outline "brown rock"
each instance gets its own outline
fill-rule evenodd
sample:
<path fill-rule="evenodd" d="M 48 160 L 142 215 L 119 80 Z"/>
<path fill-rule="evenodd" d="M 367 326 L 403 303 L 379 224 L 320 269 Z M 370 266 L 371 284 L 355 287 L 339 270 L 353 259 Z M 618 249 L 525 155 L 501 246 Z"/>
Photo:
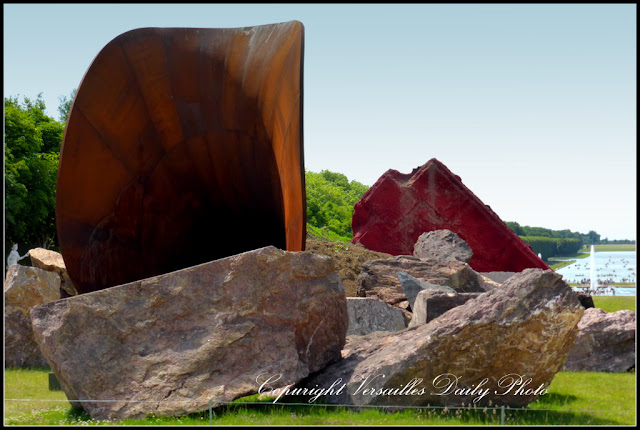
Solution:
<path fill-rule="evenodd" d="M 569 352 L 568 358 L 565 364 L 564 370 L 571 371 L 616 372 L 626 372 L 635 366 L 635 350 L 636 316 L 635 312 L 628 310 L 623 310 L 612 313 L 596 308 L 585 309 L 583 316 L 578 325 L 579 332 L 575 343 Z"/>
<path fill-rule="evenodd" d="M 31 311 L 36 339 L 69 399 L 78 403 L 94 418 L 103 419 L 183 414 L 205 410 L 211 400 L 214 406 L 257 392 L 261 375 L 282 374 L 281 385 L 291 384 L 339 359 L 347 331 L 348 319 L 344 289 L 330 259 L 308 252 L 287 252 L 271 247 L 260 249 L 132 283 L 70 298 L 38 307 Z M 109 399 L 118 401 L 101 403 L 87 400 Z"/>
<path fill-rule="evenodd" d="M 34 338 L 29 311 L 35 306 L 60 299 L 60 280 L 56 274 L 32 267 L 17 265 L 11 265 L 8 270 L 4 285 L 5 311 L 4 319 L 5 329 L 5 367 L 30 367 L 47 366 L 47 362 L 43 356 Z"/>
<path fill-rule="evenodd" d="M 423 406 L 428 404 L 455 405 L 468 404 L 525 406 L 535 400 L 550 383 L 556 373 L 560 370 L 577 335 L 577 324 L 584 311 L 567 284 L 552 270 L 528 269 L 513 277 L 500 288 L 488 292 L 446 313 L 429 323 L 393 334 L 381 333 L 350 337 L 342 353 L 343 360 L 330 366 L 301 382 L 298 386 L 327 388 L 340 379 L 345 389 L 323 397 L 322 402 L 359 405 L 408 405 Z M 448 377 L 458 390 L 467 388 L 468 392 L 446 392 L 444 385 Z M 512 382 L 508 375 L 520 375 L 523 382 L 516 376 Z M 507 395 L 508 386 L 515 383 Z"/>
<path fill-rule="evenodd" d="M 473 256 L 473 252 L 466 242 L 456 234 L 446 229 L 422 233 L 414 245 L 413 255 L 421 259 L 427 259 L 434 258 L 442 260 L 457 260 L 465 263 L 469 263 Z"/>
<path fill-rule="evenodd" d="M 78 294 L 69 276 L 62 256 L 60 253 L 42 248 L 37 248 L 29 250 L 29 254 L 33 266 L 43 270 L 57 273 L 60 277 L 61 282 L 59 287 L 62 289 L 61 294 L 66 297 L 72 296 Z"/>

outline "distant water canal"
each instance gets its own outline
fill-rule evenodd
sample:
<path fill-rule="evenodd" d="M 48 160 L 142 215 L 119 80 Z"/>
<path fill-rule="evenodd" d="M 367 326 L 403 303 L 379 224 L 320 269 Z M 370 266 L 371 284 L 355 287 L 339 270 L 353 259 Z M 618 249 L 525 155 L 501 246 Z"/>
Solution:
<path fill-rule="evenodd" d="M 603 286 L 607 288 L 607 284 L 618 283 L 636 283 L 636 251 L 621 251 L 617 252 L 595 252 L 595 264 L 598 286 Z M 557 270 L 556 272 L 562 275 L 564 280 L 569 283 L 578 283 L 586 286 L 590 286 L 590 257 L 578 259 L 575 263 Z M 636 289 L 625 287 L 614 287 L 616 295 L 631 296 L 636 295 Z"/>

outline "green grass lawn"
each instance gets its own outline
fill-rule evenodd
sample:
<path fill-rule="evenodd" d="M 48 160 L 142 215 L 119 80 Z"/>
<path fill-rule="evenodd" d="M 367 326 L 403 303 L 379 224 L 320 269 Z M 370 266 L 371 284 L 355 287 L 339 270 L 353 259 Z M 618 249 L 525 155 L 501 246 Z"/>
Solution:
<path fill-rule="evenodd" d="M 552 257 L 548 259 L 547 263 L 551 269 L 556 270 L 569 265 L 575 263 L 576 259 L 582 259 L 590 256 L 590 251 L 586 252 L 585 253 L 584 249 L 574 254 Z"/>
<path fill-rule="evenodd" d="M 505 424 L 527 425 L 531 424 L 544 425 L 631 425 L 635 423 L 635 373 L 613 374 L 585 372 L 559 372 L 546 393 L 525 410 L 505 410 Z M 213 425 L 374 425 L 378 424 L 397 425 L 500 425 L 500 411 L 493 409 L 410 409 L 392 411 L 370 408 L 357 410 L 353 408 L 312 405 L 296 405 L 266 402 L 259 404 L 245 402 L 256 400 L 254 396 L 214 409 L 212 419 Z M 180 417 L 151 417 L 141 420 L 128 420 L 113 423 L 91 419 L 81 410 L 72 408 L 62 392 L 48 391 L 48 369 L 5 369 L 5 425 L 98 425 L 102 424 L 135 425 L 207 425 L 210 419 L 208 411 Z M 41 401 L 19 402 L 6 399 L 38 399 Z"/>
<path fill-rule="evenodd" d="M 603 310 L 607 312 L 615 312 L 621 310 L 631 310 L 635 312 L 636 309 L 635 296 L 593 296 L 594 306 Z"/>
<path fill-rule="evenodd" d="M 548 266 L 553 270 L 557 270 L 561 268 L 569 265 L 574 263 L 577 260 L 561 260 L 549 259 L 547 262 Z"/>

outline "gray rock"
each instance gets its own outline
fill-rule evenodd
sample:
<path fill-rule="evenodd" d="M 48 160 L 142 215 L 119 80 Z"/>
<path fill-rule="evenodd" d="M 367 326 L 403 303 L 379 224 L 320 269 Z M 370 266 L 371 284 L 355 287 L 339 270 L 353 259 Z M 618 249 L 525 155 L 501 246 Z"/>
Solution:
<path fill-rule="evenodd" d="M 566 360 L 568 351 L 576 339 L 578 322 L 583 311 L 576 297 L 559 275 L 550 270 L 528 269 L 513 277 L 500 288 L 494 289 L 449 311 L 429 323 L 392 334 L 379 332 L 364 336 L 350 336 L 342 353 L 343 360 L 331 365 L 301 382 L 297 386 L 328 388 L 337 380 L 344 386 L 320 400 L 325 403 L 361 405 L 460 405 L 464 404 L 526 406 L 537 398 L 549 385 Z M 451 386 L 463 391 L 446 391 L 447 378 Z M 508 385 L 512 385 L 511 391 L 507 393 Z"/>
<path fill-rule="evenodd" d="M 409 303 L 410 308 L 413 312 L 415 299 L 421 291 L 427 289 L 427 290 L 438 291 L 455 294 L 455 290 L 449 287 L 430 283 L 413 277 L 404 272 L 398 272 L 398 278 L 401 284 L 402 288 Z"/>
<path fill-rule="evenodd" d="M 408 326 L 409 328 L 428 323 L 442 315 L 446 312 L 456 307 L 464 304 L 469 300 L 477 298 L 482 293 L 464 293 L 448 292 L 436 290 L 423 290 L 418 295 L 413 309 L 412 318 Z"/>
<path fill-rule="evenodd" d="M 17 265 L 11 265 L 8 270 L 4 285 L 5 313 L 4 317 L 5 331 L 5 367 L 32 367 L 47 366 L 47 362 L 41 352 L 35 340 L 29 313 L 32 308 L 42 304 L 60 299 L 60 280 L 57 274 L 32 267 Z"/>
<path fill-rule="evenodd" d="M 347 306 L 349 317 L 349 327 L 346 335 L 363 335 L 378 331 L 388 331 L 393 332 L 405 329 L 406 327 L 402 312 L 400 309 L 390 306 L 384 302 L 374 298 L 347 297 Z"/>
<path fill-rule="evenodd" d="M 499 284 L 502 284 L 507 281 L 507 280 L 518 272 L 508 272 L 498 271 L 494 271 L 492 272 L 480 272 L 480 276 L 481 275 Z"/>
<path fill-rule="evenodd" d="M 501 287 L 501 283 L 498 283 L 494 281 L 487 277 L 486 277 L 479 273 L 477 273 L 479 282 L 480 288 L 485 291 L 489 291 L 495 288 Z"/>
<path fill-rule="evenodd" d="M 469 263 L 473 255 L 473 251 L 464 240 L 460 238 L 457 234 L 446 229 L 422 233 L 414 245 L 413 255 L 421 259 L 457 260 L 465 263 Z"/>
<path fill-rule="evenodd" d="M 339 359 L 347 331 L 348 317 L 344 287 L 330 258 L 307 252 L 286 252 L 270 246 L 170 273 L 42 305 L 31 310 L 31 315 L 36 339 L 69 400 L 85 409 L 93 419 L 119 419 L 144 417 L 152 413 L 156 415 L 177 415 L 206 410 L 211 399 L 213 406 L 258 392 L 262 380 L 278 374 L 280 386 L 291 384 Z M 113 402 L 93 402 L 102 399 L 117 400 Z"/>
<path fill-rule="evenodd" d="M 610 313 L 597 308 L 590 308 L 585 310 L 581 320 L 578 325 L 579 332 L 575 343 L 569 352 L 568 358 L 565 364 L 564 370 L 571 371 L 616 372 L 626 372 L 635 366 L 635 351 L 636 315 L 634 311 L 624 310 Z"/>
<path fill-rule="evenodd" d="M 60 253 L 42 248 L 37 248 L 29 250 L 29 254 L 33 266 L 43 270 L 57 273 L 60 279 L 61 296 L 66 297 L 72 296 L 78 294 L 69 276 L 62 256 Z"/>

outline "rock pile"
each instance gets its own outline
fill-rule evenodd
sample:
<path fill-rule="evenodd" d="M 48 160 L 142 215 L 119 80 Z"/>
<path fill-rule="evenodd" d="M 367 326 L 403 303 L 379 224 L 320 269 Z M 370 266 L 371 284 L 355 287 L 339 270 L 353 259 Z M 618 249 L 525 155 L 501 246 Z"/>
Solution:
<path fill-rule="evenodd" d="M 205 410 L 210 400 L 216 405 L 258 392 L 278 397 L 285 390 L 333 389 L 325 393 L 322 402 L 355 405 L 498 405 L 525 406 L 545 393 L 555 374 L 564 366 L 586 366 L 580 355 L 590 357 L 614 344 L 624 359 L 601 358 L 627 370 L 629 366 L 629 345 L 635 345 L 635 330 L 629 335 L 627 314 L 616 315 L 614 325 L 592 309 L 585 313 L 576 293 L 552 270 L 528 269 L 521 272 L 477 273 L 465 260 L 471 258 L 465 243 L 451 232 L 432 232 L 421 239 L 419 256 L 396 256 L 364 262 L 358 279 L 357 298 L 348 298 L 330 257 L 307 252 L 287 252 L 268 247 L 132 283 L 36 306 L 30 312 L 36 342 L 57 376 L 68 398 L 97 419 L 120 419 L 150 415 L 177 415 Z M 579 326 L 584 334 L 574 346 Z"/>
<path fill-rule="evenodd" d="M 395 333 L 373 333 L 368 336 L 349 336 L 342 360 L 309 377 L 299 385 L 306 387 L 329 387 L 336 380 L 345 386 L 324 397 L 323 402 L 357 405 L 424 405 L 428 404 L 455 405 L 465 404 L 525 406 L 544 393 L 556 373 L 560 370 L 577 335 L 577 325 L 583 311 L 576 297 L 561 277 L 550 270 L 528 269 L 511 278 L 501 287 L 485 293 L 449 311 L 429 323 Z"/>
<path fill-rule="evenodd" d="M 374 297 L 402 310 L 408 324 L 411 318 L 411 309 L 399 276 L 400 272 L 435 285 L 449 287 L 460 292 L 486 292 L 486 283 L 469 265 L 457 260 L 440 260 L 434 259 L 424 260 L 411 256 L 397 256 L 386 259 L 368 261 L 363 264 L 362 271 L 358 278 L 357 295 L 361 297 Z"/>

